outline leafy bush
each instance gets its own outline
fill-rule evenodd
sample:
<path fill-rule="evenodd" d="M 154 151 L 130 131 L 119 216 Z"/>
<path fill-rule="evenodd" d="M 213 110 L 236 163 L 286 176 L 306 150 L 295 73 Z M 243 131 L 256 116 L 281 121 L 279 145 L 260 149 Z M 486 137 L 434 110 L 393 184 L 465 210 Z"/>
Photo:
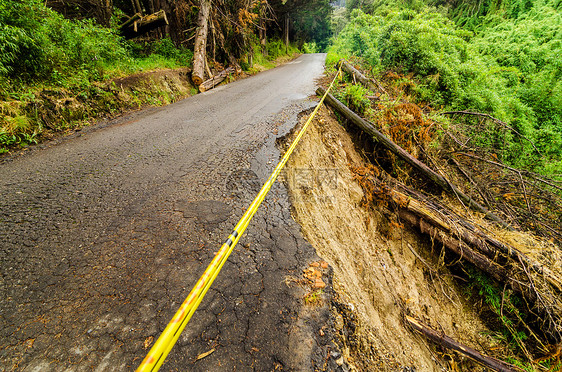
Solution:
<path fill-rule="evenodd" d="M 290 55 L 299 52 L 297 48 L 290 44 L 288 48 L 287 48 L 282 40 L 278 39 L 274 40 L 268 41 L 266 45 L 267 57 L 269 60 L 273 60 L 279 57 L 286 55 Z"/>
<path fill-rule="evenodd" d="M 250 38 L 251 48 L 250 52 L 253 56 L 253 61 L 255 65 L 261 66 L 255 70 L 254 67 L 246 63 L 242 63 L 247 70 L 251 72 L 260 70 L 264 68 L 271 68 L 275 67 L 274 60 L 280 57 L 293 55 L 300 52 L 292 43 L 287 49 L 284 42 L 278 39 L 272 39 L 268 40 L 264 48 L 255 34 Z"/>
<path fill-rule="evenodd" d="M 36 142 L 43 128 L 41 121 L 34 112 L 37 91 L 46 86 L 53 91 L 63 91 L 67 94 L 87 100 L 92 98 L 91 90 L 96 88 L 90 82 L 104 80 L 111 77 L 139 71 L 165 67 L 171 68 L 191 64 L 193 53 L 185 48 L 176 48 L 171 40 L 167 38 L 150 44 L 143 44 L 123 41 L 115 30 L 98 26 L 91 20 L 68 20 L 45 6 L 43 0 L 18 0 L 16 1 L 0 1 L 0 152 L 6 152 L 5 146 L 24 145 Z M 61 119 L 60 128 L 65 127 L 64 119 Z"/>
<path fill-rule="evenodd" d="M 311 53 L 319 53 L 320 51 L 319 47 L 318 46 L 315 42 L 306 42 L 308 43 L 304 43 L 303 48 L 304 53 L 310 54 Z"/>
<path fill-rule="evenodd" d="M 174 60 L 178 62 L 178 64 L 191 66 L 193 58 L 193 51 L 189 49 L 183 47 L 177 48 L 173 42 L 169 37 L 165 38 L 154 42 L 152 46 L 152 53 L 160 55 L 168 59 Z"/>
<path fill-rule="evenodd" d="M 504 155 L 503 160 L 515 165 L 531 167 L 546 173 L 561 172 L 562 154 L 562 99 L 559 92 L 562 87 L 562 42 L 562 14 L 553 7 L 538 2 L 519 19 L 506 19 L 491 14 L 476 36 L 470 31 L 461 29 L 443 15 L 428 8 L 420 12 L 408 9 L 397 11 L 383 8 L 372 16 L 354 9 L 350 21 L 334 41 L 329 51 L 328 61 L 344 56 L 360 56 L 374 69 L 379 71 L 388 70 L 414 76 L 413 93 L 417 99 L 433 106 L 456 110 L 470 110 L 488 113 L 507 123 L 512 127 L 535 142 L 543 156 L 520 156 L 526 152 L 532 153 L 528 141 L 499 140 L 498 136 L 504 136 L 503 132 L 489 134 L 473 133 L 480 137 L 483 145 L 494 147 L 502 142 L 500 154 Z"/>
<path fill-rule="evenodd" d="M 359 114 L 363 116 L 367 114 L 371 107 L 371 103 L 367 96 L 372 95 L 372 93 L 370 92 L 360 84 L 348 84 L 344 90 L 342 100 L 353 110 Z"/>
<path fill-rule="evenodd" d="M 53 80 L 59 84 L 61 77 L 73 75 L 77 71 L 99 74 L 98 69 L 102 62 L 107 63 L 124 58 L 127 54 L 127 50 L 121 45 L 119 37 L 111 30 L 95 26 L 92 20 L 74 21 L 66 20 L 59 14 L 44 6 L 40 0 L 22 0 L 18 1 L 1 2 L 0 7 L 0 75 L 15 81 L 25 82 L 34 79 Z"/>

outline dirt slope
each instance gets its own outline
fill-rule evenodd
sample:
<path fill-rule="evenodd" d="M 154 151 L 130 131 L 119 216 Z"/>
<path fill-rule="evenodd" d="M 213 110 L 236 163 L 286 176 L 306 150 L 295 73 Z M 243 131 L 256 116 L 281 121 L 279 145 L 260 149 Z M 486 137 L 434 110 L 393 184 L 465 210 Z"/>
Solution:
<path fill-rule="evenodd" d="M 293 204 L 293 216 L 302 227 L 304 236 L 317 250 L 318 254 L 332 266 L 334 271 L 334 288 L 340 299 L 336 307 L 340 313 L 340 333 L 344 335 L 347 346 L 346 357 L 359 370 L 380 370 L 439 371 L 447 368 L 448 362 L 441 358 L 425 340 L 407 330 L 402 321 L 404 313 L 418 318 L 458 340 L 477 349 L 488 346 L 491 340 L 484 336 L 487 330 L 448 275 L 437 275 L 433 268 L 438 266 L 432 257 L 437 257 L 431 242 L 414 233 L 400 227 L 381 212 L 370 212 L 360 205 L 364 192 L 354 179 L 351 168 L 365 165 L 363 158 L 349 136 L 327 109 L 323 108 L 305 136 L 288 164 L 287 181 Z M 482 369 L 469 361 L 463 363 L 471 370 Z"/>

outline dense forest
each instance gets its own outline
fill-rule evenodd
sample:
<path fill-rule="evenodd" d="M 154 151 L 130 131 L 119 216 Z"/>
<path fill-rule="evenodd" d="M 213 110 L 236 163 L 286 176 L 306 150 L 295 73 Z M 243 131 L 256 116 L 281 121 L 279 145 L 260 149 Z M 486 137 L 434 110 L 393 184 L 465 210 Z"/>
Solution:
<path fill-rule="evenodd" d="M 483 144 L 496 145 L 499 157 L 511 164 L 553 175 L 562 174 L 562 81 L 562 17 L 560 1 L 494 1 L 415 3 L 405 3 L 398 7 L 392 2 L 353 1 L 347 1 L 345 16 L 351 20 L 337 35 L 331 48 L 331 62 L 342 57 L 356 56 L 362 58 L 370 68 L 379 72 L 393 70 L 411 83 L 411 93 L 418 102 L 422 102 L 436 109 L 475 111 L 488 114 L 514 128 L 510 133 L 473 133 Z M 523 136 L 531 141 L 520 141 Z"/>

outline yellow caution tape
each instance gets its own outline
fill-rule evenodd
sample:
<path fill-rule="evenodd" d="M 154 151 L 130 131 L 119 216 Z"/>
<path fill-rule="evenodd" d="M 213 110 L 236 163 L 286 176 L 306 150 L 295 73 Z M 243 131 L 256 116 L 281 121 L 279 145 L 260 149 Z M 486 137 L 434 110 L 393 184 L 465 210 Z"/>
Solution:
<path fill-rule="evenodd" d="M 153 346 L 136 371 L 157 371 L 177 341 L 180 335 L 212 284 L 243 233 L 283 168 L 329 92 L 341 70 L 341 65 L 338 72 L 313 112 L 258 194 L 235 227 L 232 233 L 221 247 L 205 271 Z"/>

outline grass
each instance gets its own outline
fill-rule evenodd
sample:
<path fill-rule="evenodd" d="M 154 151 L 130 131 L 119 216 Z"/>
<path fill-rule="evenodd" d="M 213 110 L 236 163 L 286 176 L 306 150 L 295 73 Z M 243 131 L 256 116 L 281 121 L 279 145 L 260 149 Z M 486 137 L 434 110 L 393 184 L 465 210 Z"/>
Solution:
<path fill-rule="evenodd" d="M 322 298 L 323 290 L 316 290 L 318 291 L 313 291 L 306 294 L 304 298 L 305 305 L 309 305 L 314 306 L 321 304 L 322 300 Z"/>

